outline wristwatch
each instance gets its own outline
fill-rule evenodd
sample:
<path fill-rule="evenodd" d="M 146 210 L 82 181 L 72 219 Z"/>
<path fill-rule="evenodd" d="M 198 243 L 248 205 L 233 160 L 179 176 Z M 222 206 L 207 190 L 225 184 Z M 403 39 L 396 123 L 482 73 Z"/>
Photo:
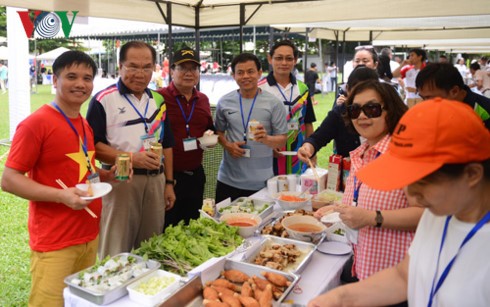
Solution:
<path fill-rule="evenodd" d="M 165 181 L 166 184 L 170 184 L 174 186 L 176 185 L 176 180 L 175 179 L 171 180 L 167 179 Z"/>
<path fill-rule="evenodd" d="M 380 210 L 376 210 L 376 215 L 375 219 L 376 225 L 375 227 L 379 228 L 381 227 L 384 220 L 383 216 L 382 215 Z"/>

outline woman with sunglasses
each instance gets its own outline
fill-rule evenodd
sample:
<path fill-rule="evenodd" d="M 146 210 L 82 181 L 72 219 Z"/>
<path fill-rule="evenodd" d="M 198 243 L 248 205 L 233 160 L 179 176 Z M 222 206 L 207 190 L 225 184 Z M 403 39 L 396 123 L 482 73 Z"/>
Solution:
<path fill-rule="evenodd" d="M 359 171 L 357 175 L 365 184 L 381 190 L 404 189 L 409 197 L 425 208 L 414 239 L 403 261 L 394 266 L 375 274 L 362 282 L 337 288 L 310 301 L 308 307 L 339 306 L 383 306 L 406 300 L 412 306 L 490 306 L 490 293 L 489 289 L 490 265 L 488 258 L 490 251 L 490 141 L 490 134 L 472 108 L 463 103 L 436 98 L 416 105 L 403 116 L 396 128 L 386 153 Z"/>
<path fill-rule="evenodd" d="M 346 103 L 347 111 L 345 115 L 345 119 L 350 127 L 356 130 L 359 135 L 365 138 L 366 142 L 350 153 L 351 161 L 351 171 L 346 183 L 346 188 L 342 201 L 342 205 L 336 206 L 335 211 L 340 212 L 340 217 L 345 225 L 353 229 L 359 230 L 357 242 L 354 246 L 354 263 L 352 273 L 361 280 L 385 268 L 392 266 L 402 260 L 413 238 L 416 227 L 422 213 L 422 208 L 414 207 L 409 207 L 406 197 L 402 189 L 387 192 L 374 189 L 362 182 L 357 176 L 357 170 L 373 161 L 386 151 L 395 127 L 402 116 L 408 109 L 391 85 L 377 81 L 369 80 L 358 84 L 352 89 Z M 328 206 L 319 209 L 315 214 L 319 219 L 329 209 Z"/>

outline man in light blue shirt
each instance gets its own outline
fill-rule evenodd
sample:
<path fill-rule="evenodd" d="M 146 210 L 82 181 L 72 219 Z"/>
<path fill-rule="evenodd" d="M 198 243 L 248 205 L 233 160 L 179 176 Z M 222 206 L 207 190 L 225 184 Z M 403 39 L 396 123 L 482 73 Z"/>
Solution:
<path fill-rule="evenodd" d="M 273 176 L 273 149 L 284 146 L 287 138 L 287 132 L 286 111 L 281 101 L 273 95 L 265 91 L 259 90 L 257 82 L 262 77 L 261 63 L 255 55 L 247 53 L 242 53 L 233 59 L 231 66 L 233 76 L 239 88 L 223 96 L 218 103 L 216 113 L 215 123 L 220 143 L 224 149 L 224 155 L 218 173 L 218 180 L 216 190 L 216 201 L 218 202 L 229 197 L 233 200 L 242 196 L 249 196 L 266 186 L 266 180 Z M 250 124 L 257 122 L 255 129 L 252 133 L 249 128 Z"/>
<path fill-rule="evenodd" d="M 0 87 L 2 91 L 2 95 L 6 93 L 6 87 L 8 75 L 8 69 L 6 65 L 5 65 L 3 61 L 0 61 Z"/>

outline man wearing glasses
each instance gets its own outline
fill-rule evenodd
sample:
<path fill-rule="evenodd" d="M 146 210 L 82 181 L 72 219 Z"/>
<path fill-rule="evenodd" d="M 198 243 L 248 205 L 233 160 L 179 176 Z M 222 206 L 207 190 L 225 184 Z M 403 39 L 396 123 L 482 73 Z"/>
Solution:
<path fill-rule="evenodd" d="M 259 81 L 259 87 L 264 90 L 270 92 L 282 101 L 287 113 L 288 130 L 286 146 L 282 148 L 278 148 L 274 149 L 274 175 L 293 174 L 301 174 L 307 166 L 295 156 L 285 156 L 280 152 L 296 152 L 302 145 L 305 139 L 313 133 L 313 124 L 316 120 L 311 98 L 306 84 L 296 79 L 292 73 L 298 58 L 299 52 L 296 46 L 290 40 L 285 40 L 275 43 L 272 47 L 268 56 L 268 60 L 272 67 L 272 70 L 267 77 Z"/>
<path fill-rule="evenodd" d="M 104 197 L 100 228 L 99 257 L 126 252 L 139 247 L 141 242 L 163 231 L 165 211 L 171 209 L 175 202 L 173 170 L 173 159 L 172 148 L 174 141 L 166 110 L 166 106 L 161 95 L 147 88 L 156 64 L 156 50 L 145 42 L 131 41 L 122 46 L 120 53 L 120 62 L 119 66 L 120 78 L 117 83 L 97 93 L 90 103 L 87 113 L 87 120 L 93 128 L 97 154 L 96 158 L 101 161 L 103 168 L 108 168 L 115 163 L 118 154 L 126 153 L 131 155 L 134 175 L 131 182 L 119 182 L 112 184 L 113 191 Z M 157 142 L 163 146 L 163 164 L 161 155 L 149 150 Z"/>
<path fill-rule="evenodd" d="M 171 124 L 175 142 L 173 149 L 174 157 L 173 166 L 175 185 L 176 202 L 174 208 L 167 212 L 165 219 L 165 225 L 175 225 L 183 219 L 187 224 L 190 219 L 199 218 L 199 209 L 202 205 L 206 178 L 202 164 L 204 147 L 200 148 L 197 142 L 197 138 L 202 137 L 207 130 L 214 130 L 213 121 L 208 97 L 194 87 L 199 83 L 200 71 L 200 63 L 196 52 L 187 46 L 175 53 L 170 71 L 172 81 L 168 87 L 158 90 L 164 97 L 168 115 L 171 119 Z"/>

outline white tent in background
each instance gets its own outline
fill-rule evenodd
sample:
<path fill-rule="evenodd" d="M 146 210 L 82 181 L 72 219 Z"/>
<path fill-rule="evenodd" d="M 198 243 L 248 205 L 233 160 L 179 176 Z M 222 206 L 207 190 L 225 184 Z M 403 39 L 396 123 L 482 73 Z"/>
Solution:
<path fill-rule="evenodd" d="M 0 60 L 7 60 L 8 58 L 8 47 L 4 46 L 0 46 Z"/>
<path fill-rule="evenodd" d="M 65 52 L 71 50 L 69 49 L 64 47 L 60 47 L 55 49 L 39 55 L 35 58 L 38 60 L 49 60 L 53 61 L 54 60 L 59 56 Z"/>

